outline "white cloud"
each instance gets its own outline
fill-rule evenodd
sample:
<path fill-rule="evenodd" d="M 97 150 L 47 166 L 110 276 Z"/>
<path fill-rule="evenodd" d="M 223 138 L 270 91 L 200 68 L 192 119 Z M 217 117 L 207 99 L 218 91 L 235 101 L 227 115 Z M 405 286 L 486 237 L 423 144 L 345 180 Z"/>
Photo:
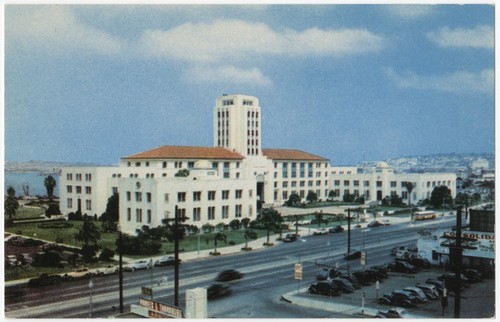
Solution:
<path fill-rule="evenodd" d="M 377 51 L 383 48 L 383 38 L 363 29 L 324 30 L 313 28 L 300 32 L 292 30 L 276 31 L 262 23 L 256 23 L 237 20 L 219 20 L 212 23 L 187 23 L 169 30 L 148 30 L 144 32 L 139 42 L 139 50 L 144 56 L 155 58 L 169 58 L 197 62 L 211 62 L 249 59 L 256 55 L 287 55 L 291 56 L 318 55 L 344 55 Z"/>
<path fill-rule="evenodd" d="M 392 69 L 387 69 L 386 74 L 395 82 L 397 86 L 404 88 L 412 88 L 420 90 L 432 90 L 464 94 L 475 93 L 493 95 L 494 91 L 494 69 L 484 69 L 481 71 L 476 73 L 465 71 L 458 71 L 450 74 L 426 76 L 416 74 L 412 72 L 408 72 L 403 75 L 397 73 Z"/>
<path fill-rule="evenodd" d="M 243 69 L 232 66 L 210 67 L 202 66 L 198 66 L 190 69 L 184 76 L 184 81 L 196 83 L 198 82 L 207 83 L 224 83 L 237 84 L 250 85 L 258 87 L 267 87 L 272 85 L 272 81 L 267 77 L 257 68 L 247 69 Z"/>
<path fill-rule="evenodd" d="M 88 52 L 109 55 L 114 55 L 122 52 L 123 48 L 123 43 L 117 38 L 109 34 L 91 26 L 83 24 L 76 19 L 69 7 L 55 5 L 37 6 L 35 10 L 21 10 L 17 13 L 14 9 L 11 14 L 6 15 L 6 46 L 19 45 L 28 50 L 33 51 L 42 51 L 46 54 L 53 55 L 53 54 L 82 53 Z"/>
<path fill-rule="evenodd" d="M 423 17 L 428 15 L 433 12 L 433 7 L 430 5 L 421 5 L 415 4 L 413 5 L 387 5 L 388 11 L 393 15 L 398 16 L 409 19 L 414 19 Z"/>
<path fill-rule="evenodd" d="M 494 48 L 494 27 L 483 25 L 470 29 L 461 28 L 451 29 L 447 27 L 442 28 L 437 31 L 427 33 L 427 38 L 441 47 L 462 47 L 485 48 Z"/>

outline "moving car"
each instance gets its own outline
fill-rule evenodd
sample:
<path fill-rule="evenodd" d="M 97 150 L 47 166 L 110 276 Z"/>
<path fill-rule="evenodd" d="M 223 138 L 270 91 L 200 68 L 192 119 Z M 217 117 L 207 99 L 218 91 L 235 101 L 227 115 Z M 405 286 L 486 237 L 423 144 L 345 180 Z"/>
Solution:
<path fill-rule="evenodd" d="M 384 226 L 386 225 L 378 221 L 372 221 L 366 226 L 369 227 L 377 227 Z"/>
<path fill-rule="evenodd" d="M 69 277 L 69 279 L 79 279 L 87 277 L 89 277 L 92 275 L 93 275 L 89 269 L 90 268 L 85 267 L 81 267 L 71 272 L 69 272 L 64 275 L 65 277 Z"/>
<path fill-rule="evenodd" d="M 340 289 L 331 283 L 330 282 L 322 281 L 323 282 L 318 282 L 314 284 L 310 285 L 309 289 L 308 287 L 308 292 L 312 294 L 331 296 L 337 296 L 341 294 L 341 293 Z"/>
<path fill-rule="evenodd" d="M 134 271 L 138 270 L 147 269 L 148 271 L 151 267 L 151 261 L 141 260 L 135 262 L 127 264 L 122 268 L 126 271 L 136 272 Z"/>
<path fill-rule="evenodd" d="M 99 268 L 92 270 L 93 274 L 100 276 L 113 274 L 119 271 L 119 267 L 109 264 L 103 267 L 99 267 Z"/>
<path fill-rule="evenodd" d="M 213 299 L 224 296 L 231 295 L 232 291 L 228 285 L 222 284 L 216 283 L 218 284 L 213 284 L 207 288 L 207 298 L 209 299 Z"/>
<path fill-rule="evenodd" d="M 354 250 L 353 252 L 352 250 L 350 254 L 348 253 L 345 254 L 344 257 L 345 260 L 351 260 L 361 258 L 361 251 L 359 250 Z"/>
<path fill-rule="evenodd" d="M 244 274 L 241 273 L 236 270 L 232 269 L 228 269 L 230 270 L 227 270 L 220 272 L 216 278 L 216 281 L 219 282 L 226 282 L 240 279 L 242 278 Z"/>
<path fill-rule="evenodd" d="M 342 226 L 338 225 L 339 226 L 329 228 L 329 233 L 336 233 L 343 232 L 344 230 L 344 228 Z"/>

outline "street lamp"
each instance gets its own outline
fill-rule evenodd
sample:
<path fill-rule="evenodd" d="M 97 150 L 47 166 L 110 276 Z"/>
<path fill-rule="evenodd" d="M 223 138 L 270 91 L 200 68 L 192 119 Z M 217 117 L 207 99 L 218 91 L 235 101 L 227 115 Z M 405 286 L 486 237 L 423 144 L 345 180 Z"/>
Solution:
<path fill-rule="evenodd" d="M 91 279 L 88 285 L 88 286 L 90 290 L 89 307 L 89 316 L 91 319 L 92 315 L 92 302 L 93 288 L 94 284 L 93 286 L 93 282 Z"/>

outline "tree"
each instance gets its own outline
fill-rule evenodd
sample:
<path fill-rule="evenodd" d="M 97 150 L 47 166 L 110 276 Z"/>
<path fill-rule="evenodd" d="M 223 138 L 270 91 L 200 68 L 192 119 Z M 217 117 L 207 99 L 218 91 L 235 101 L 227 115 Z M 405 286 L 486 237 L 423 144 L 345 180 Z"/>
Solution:
<path fill-rule="evenodd" d="M 448 187 L 444 186 L 440 186 L 434 188 L 431 194 L 430 202 L 433 207 L 435 208 L 439 208 L 443 207 L 446 201 L 452 202 L 452 198 L 451 191 Z"/>
<path fill-rule="evenodd" d="M 218 241 L 224 241 L 227 245 L 227 239 L 226 235 L 220 232 L 218 232 L 213 235 L 214 236 L 208 237 L 206 239 L 207 246 L 209 244 L 211 240 L 214 242 L 214 251 L 215 252 L 211 253 L 215 255 L 218 254 L 217 249 Z"/>
<path fill-rule="evenodd" d="M 44 180 L 44 185 L 46 188 L 47 192 L 47 196 L 48 196 L 51 201 L 53 197 L 54 188 L 56 187 L 56 181 L 53 176 L 49 175 Z"/>
<path fill-rule="evenodd" d="M 330 190 L 328 194 L 328 196 L 332 201 L 335 196 L 335 194 L 334 190 Z"/>
<path fill-rule="evenodd" d="M 343 201 L 346 202 L 354 202 L 356 197 L 355 196 L 354 194 L 350 194 L 346 191 L 343 196 Z"/>
<path fill-rule="evenodd" d="M 464 193 L 459 193 L 456 195 L 455 202 L 456 204 L 467 205 L 471 204 L 470 203 L 470 198 L 468 194 Z"/>
<path fill-rule="evenodd" d="M 414 186 L 412 182 L 405 182 L 404 185 L 408 193 L 408 197 L 409 201 L 408 202 L 410 208 L 411 218 L 411 219 L 412 224 L 414 219 L 413 216 L 413 208 L 411 202 L 411 196 Z"/>
<path fill-rule="evenodd" d="M 103 221 L 108 221 L 115 222 L 119 221 L 119 194 L 117 193 L 113 193 L 113 195 L 109 197 L 107 202 L 106 209 L 105 213 L 103 213 L 100 219 Z"/>
<path fill-rule="evenodd" d="M 300 203 L 301 199 L 299 195 L 297 193 L 293 192 L 292 194 L 291 192 L 289 199 L 284 203 L 288 206 L 293 206 L 299 203 Z"/>
<path fill-rule="evenodd" d="M 271 208 L 263 208 L 258 215 L 256 219 L 256 220 L 267 232 L 267 240 L 266 244 L 269 244 L 270 232 L 272 230 L 278 229 L 280 224 L 281 225 L 282 220 L 281 216 L 275 209 Z"/>
<path fill-rule="evenodd" d="M 235 219 L 233 220 L 229 223 L 229 227 L 233 230 L 237 230 L 240 229 L 241 225 L 241 223 L 239 219 Z"/>
<path fill-rule="evenodd" d="M 322 222 L 324 221 L 324 220 L 323 216 L 324 217 L 322 212 L 315 212 L 314 214 L 316 222 L 317 222 L 318 226 L 319 227 L 320 227 Z"/>
<path fill-rule="evenodd" d="M 248 240 L 251 239 L 253 240 L 257 239 L 257 233 L 255 231 L 249 230 L 245 230 L 244 236 L 245 240 L 246 240 L 244 249 L 249 250 L 248 244 Z"/>
<path fill-rule="evenodd" d="M 306 195 L 306 200 L 311 203 L 316 202 L 318 200 L 318 196 L 317 195 L 314 191 L 310 190 L 309 189 L 307 196 Z"/>
<path fill-rule="evenodd" d="M 82 227 L 79 232 L 74 235 L 76 241 L 82 244 L 82 250 L 83 260 L 86 262 L 92 262 L 94 259 L 97 251 L 100 247 L 98 243 L 100 239 L 100 234 L 99 230 L 95 224 L 87 218 L 83 223 Z"/>
<path fill-rule="evenodd" d="M 7 196 L 4 203 L 4 212 L 8 217 L 7 226 L 11 226 L 13 223 L 13 216 L 15 216 L 16 212 L 19 207 L 19 204 L 15 196 L 16 192 L 14 188 L 11 185 L 7 190 Z"/>
<path fill-rule="evenodd" d="M 49 203 L 49 205 L 45 212 L 45 214 L 47 218 L 51 218 L 51 216 L 61 215 L 59 214 L 61 214 L 60 210 L 59 205 L 58 203 Z"/>
<path fill-rule="evenodd" d="M 188 177 L 190 175 L 190 171 L 187 169 L 180 169 L 175 175 L 175 177 Z"/>
<path fill-rule="evenodd" d="M 242 228 L 247 228 L 251 220 L 249 219 L 251 218 L 246 217 L 241 220 L 241 225 L 244 227 Z"/>

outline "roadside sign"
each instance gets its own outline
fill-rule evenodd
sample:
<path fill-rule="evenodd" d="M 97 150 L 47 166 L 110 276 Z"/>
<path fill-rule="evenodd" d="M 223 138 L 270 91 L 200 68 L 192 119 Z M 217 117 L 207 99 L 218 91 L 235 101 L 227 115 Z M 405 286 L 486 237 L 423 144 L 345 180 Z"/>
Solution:
<path fill-rule="evenodd" d="M 153 295 L 153 291 L 152 288 L 146 287 L 141 287 L 141 292 L 143 295 L 147 295 L 151 296 Z"/>
<path fill-rule="evenodd" d="M 182 309 L 178 308 L 178 307 L 142 298 L 139 298 L 139 305 L 148 309 L 149 310 L 148 315 L 151 317 L 159 317 L 166 316 L 176 318 L 182 318 Z"/>
<path fill-rule="evenodd" d="M 302 264 L 300 263 L 296 263 L 295 266 L 295 279 L 298 280 L 302 280 L 302 272 L 303 274 Z"/>
<path fill-rule="evenodd" d="M 360 262 L 361 260 L 361 265 L 366 265 L 367 258 L 367 254 L 366 251 L 362 251 L 361 253 L 361 257 Z"/>

